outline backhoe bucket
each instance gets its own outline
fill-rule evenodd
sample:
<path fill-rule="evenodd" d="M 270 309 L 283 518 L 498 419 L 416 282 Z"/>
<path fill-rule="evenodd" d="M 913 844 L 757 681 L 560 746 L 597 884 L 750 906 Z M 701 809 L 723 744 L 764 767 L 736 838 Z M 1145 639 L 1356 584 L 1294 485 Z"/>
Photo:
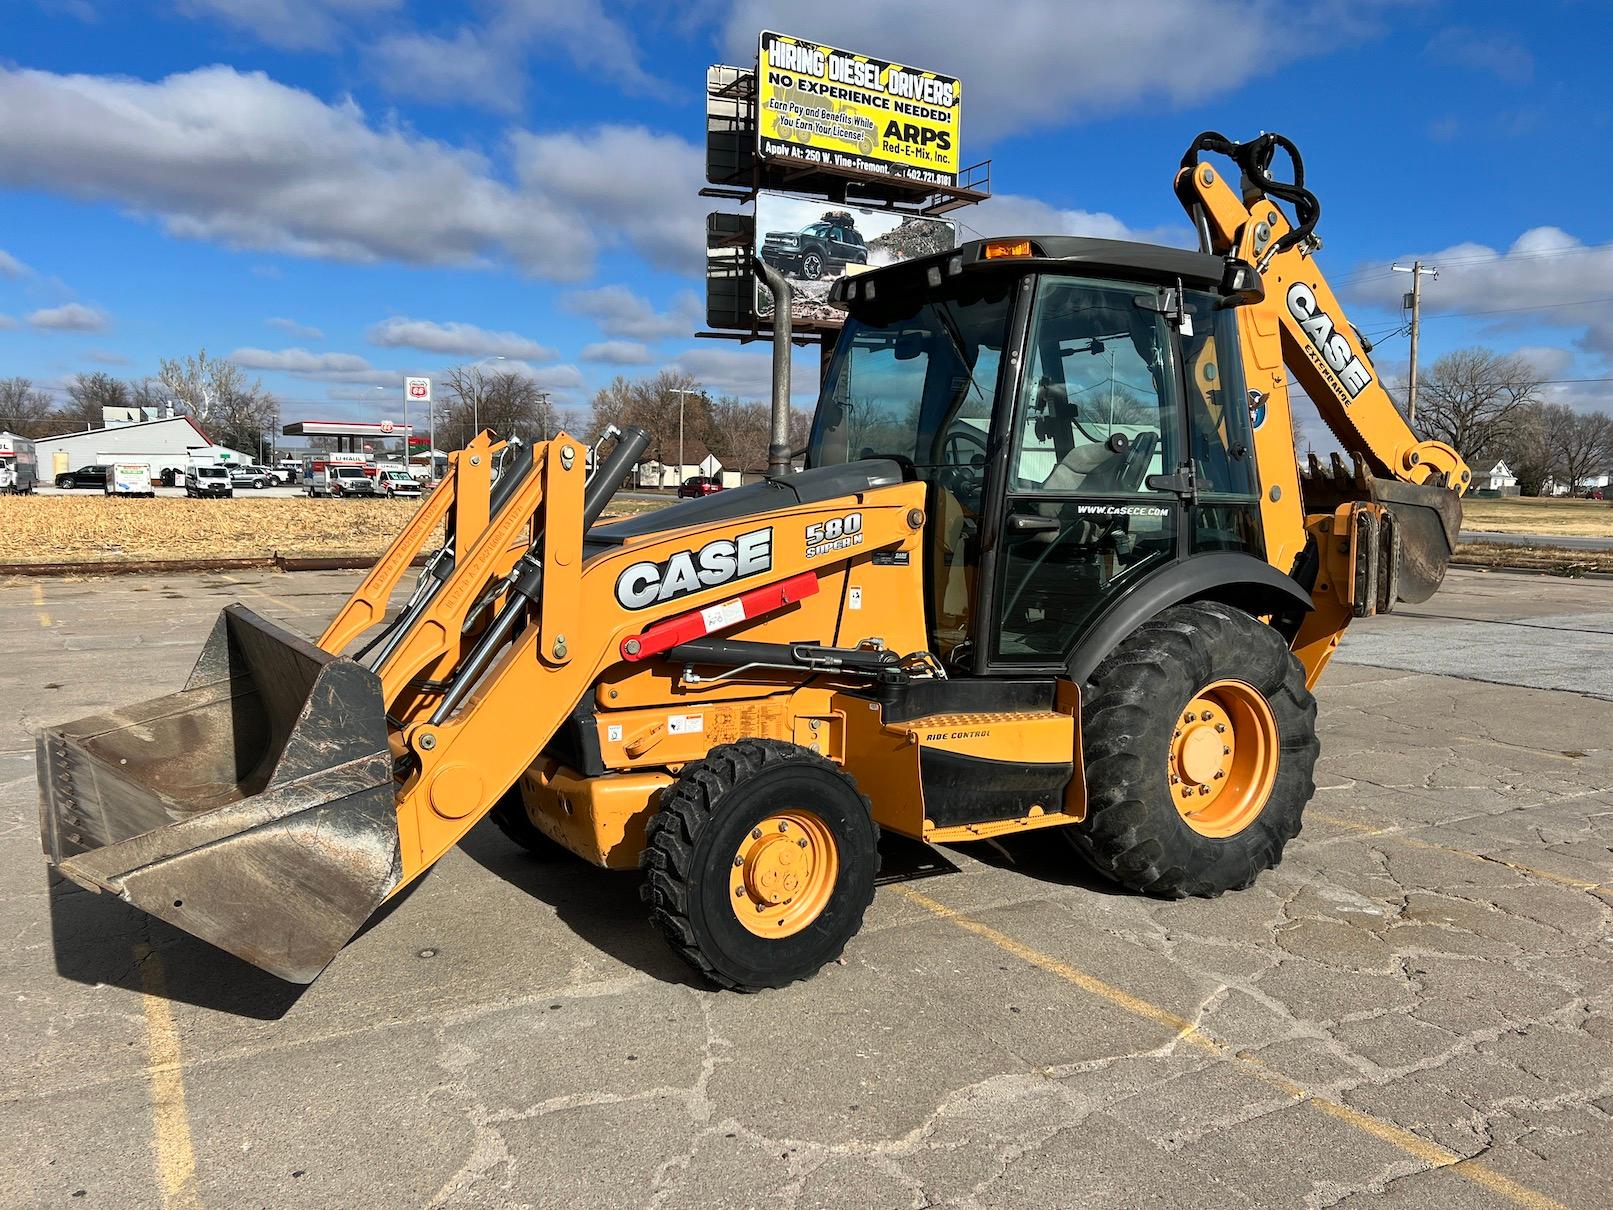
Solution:
<path fill-rule="evenodd" d="M 91 890 L 108 890 L 141 909 L 292 982 L 310 983 L 379 906 L 401 877 L 392 766 L 380 681 L 352 659 L 332 655 L 236 604 L 223 610 L 185 688 L 178 693 L 40 732 L 37 743 L 43 844 L 49 861 L 65 875 Z"/>
<path fill-rule="evenodd" d="M 1357 458 L 1352 473 L 1335 453 L 1326 469 L 1313 454 L 1301 485 L 1308 510 L 1331 509 L 1352 500 L 1371 500 L 1386 506 L 1393 515 L 1397 533 L 1392 585 L 1397 600 L 1414 605 L 1428 600 L 1442 583 L 1458 541 L 1462 516 L 1461 497 L 1453 490 L 1437 483 L 1417 484 L 1377 477 Z"/>

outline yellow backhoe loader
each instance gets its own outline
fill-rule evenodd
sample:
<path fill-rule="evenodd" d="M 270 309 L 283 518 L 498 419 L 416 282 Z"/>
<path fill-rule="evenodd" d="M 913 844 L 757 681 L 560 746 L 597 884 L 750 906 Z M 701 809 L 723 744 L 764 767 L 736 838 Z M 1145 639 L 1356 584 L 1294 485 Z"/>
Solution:
<path fill-rule="evenodd" d="M 1351 620 L 1428 598 L 1445 574 L 1470 473 L 1455 450 L 1410 431 L 1315 261 L 1317 207 L 1292 144 L 1273 134 L 1239 145 L 1211 132 L 1193 141 L 1174 183 L 1202 241 L 1198 252 L 1068 236 L 996 238 L 836 281 L 831 300 L 845 312 L 800 472 L 788 473 L 788 324 L 776 333 L 771 471 L 763 481 L 604 525 L 599 517 L 649 441 L 634 429 L 597 451 L 567 434 L 528 448 L 478 435 L 315 643 L 233 605 L 224 610 L 182 692 L 44 731 L 37 742 L 44 848 L 54 867 L 294 982 L 314 979 L 381 903 L 419 877 L 487 812 L 516 843 L 642 874 L 649 914 L 675 950 L 717 984 L 748 991 L 800 980 L 843 951 L 873 897 L 880 828 L 937 845 L 1062 827 L 1094 867 L 1140 893 L 1209 896 L 1251 884 L 1299 831 L 1318 751 L 1312 690 Z M 1304 389 L 1352 458 L 1300 473 L 1290 430 L 1289 387 Z M 410 596 L 392 609 L 394 591 L 439 532 Z M 1292 181 L 1271 175 L 1278 150 L 1292 160 Z M 1231 180 L 1204 153 L 1231 158 Z"/>

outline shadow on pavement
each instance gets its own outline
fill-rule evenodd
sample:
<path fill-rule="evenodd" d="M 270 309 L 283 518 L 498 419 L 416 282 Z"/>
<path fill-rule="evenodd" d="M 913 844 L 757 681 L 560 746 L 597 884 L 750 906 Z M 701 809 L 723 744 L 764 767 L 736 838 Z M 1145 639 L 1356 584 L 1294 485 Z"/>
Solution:
<path fill-rule="evenodd" d="M 113 895 L 89 891 L 47 871 L 54 962 L 58 975 L 82 984 L 111 986 L 141 994 L 156 993 L 136 954 L 147 947 L 162 958 L 161 995 L 170 1000 L 252 1019 L 276 1020 L 284 1016 L 306 991 L 305 986 L 285 981 L 134 908 Z M 423 881 L 422 877 L 382 906 L 359 931 L 355 938 L 380 924 L 407 899 Z"/>
<path fill-rule="evenodd" d="M 88 985 L 104 984 L 140 994 L 153 991 L 136 955 L 147 947 L 162 958 L 161 990 L 167 999 L 263 1021 L 281 1018 L 303 993 L 305 987 L 284 981 L 136 909 L 110 894 L 90 892 L 63 878 L 47 873 L 54 961 L 59 976 Z"/>
<path fill-rule="evenodd" d="M 998 869 L 1010 870 L 1045 883 L 1082 889 L 1105 895 L 1130 897 L 1137 894 L 1094 870 L 1074 846 L 1065 827 L 1055 827 L 983 841 L 976 841 L 957 848 L 975 860 Z"/>
<path fill-rule="evenodd" d="M 638 896 L 642 878 L 637 871 L 601 870 L 563 853 L 541 856 L 530 853 L 505 837 L 490 820 L 483 819 L 461 841 L 459 847 L 481 866 L 531 897 L 551 906 L 560 920 L 581 939 L 624 964 L 664 982 L 700 988 L 711 987 L 671 951 L 649 920 L 648 909 Z M 937 849 L 887 832 L 881 839 L 882 868 L 877 882 L 882 885 L 956 873 L 958 868 Z"/>

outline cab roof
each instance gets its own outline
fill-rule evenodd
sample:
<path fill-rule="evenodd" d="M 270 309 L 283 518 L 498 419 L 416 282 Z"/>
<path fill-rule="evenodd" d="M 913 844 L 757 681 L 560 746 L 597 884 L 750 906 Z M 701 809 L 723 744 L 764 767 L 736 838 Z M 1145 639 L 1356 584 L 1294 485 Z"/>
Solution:
<path fill-rule="evenodd" d="M 1085 271 L 1097 276 L 1115 276 L 1169 285 L 1217 289 L 1227 264 L 1217 255 L 1153 244 L 1075 236 L 1034 236 L 1014 235 L 968 241 L 951 250 L 843 277 L 832 285 L 828 301 L 843 309 L 876 297 L 881 286 L 889 281 L 894 289 L 939 285 L 929 270 L 938 269 L 941 279 L 985 268 Z M 987 246 L 1029 244 L 1030 256 L 987 256 Z"/>

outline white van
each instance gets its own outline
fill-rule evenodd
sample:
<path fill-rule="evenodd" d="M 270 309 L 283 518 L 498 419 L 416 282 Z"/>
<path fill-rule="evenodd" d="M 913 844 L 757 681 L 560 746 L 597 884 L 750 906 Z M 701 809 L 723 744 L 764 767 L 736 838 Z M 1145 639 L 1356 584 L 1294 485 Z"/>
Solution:
<path fill-rule="evenodd" d="M 185 470 L 184 483 L 186 497 L 233 497 L 233 480 L 227 468 L 219 463 L 193 463 Z"/>

